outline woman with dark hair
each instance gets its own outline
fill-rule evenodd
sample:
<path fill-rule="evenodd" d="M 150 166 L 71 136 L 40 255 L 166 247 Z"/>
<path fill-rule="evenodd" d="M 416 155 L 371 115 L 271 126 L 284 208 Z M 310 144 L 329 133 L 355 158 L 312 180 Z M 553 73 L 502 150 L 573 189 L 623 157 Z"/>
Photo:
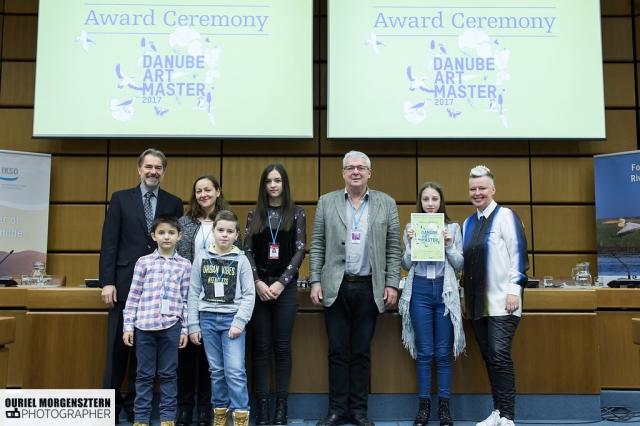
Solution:
<path fill-rule="evenodd" d="M 445 221 L 444 237 L 445 245 L 445 262 L 426 261 L 412 262 L 410 246 L 415 231 L 407 224 L 404 235 L 405 248 L 402 263 L 408 274 L 399 304 L 399 310 L 402 316 L 402 337 L 405 347 L 416 360 L 419 392 L 419 409 L 413 425 L 422 426 L 427 425 L 431 408 L 430 391 L 432 358 L 436 360 L 440 426 L 453 425 L 449 407 L 452 377 L 452 355 L 456 357 L 462 353 L 465 347 L 465 339 L 463 330 L 458 281 L 456 273 L 463 268 L 462 240 L 460 226 L 450 220 L 447 214 L 443 190 L 436 182 L 425 182 L 418 192 L 417 213 L 443 213 Z"/>
<path fill-rule="evenodd" d="M 204 175 L 195 179 L 187 213 L 178 220 L 182 228 L 182 237 L 176 245 L 176 249 L 179 254 L 193 263 L 196 255 L 208 247 L 213 238 L 212 232 L 213 220 L 218 212 L 227 208 L 227 204 L 224 200 L 220 184 L 216 178 L 210 175 Z M 193 417 L 193 407 L 197 391 L 198 419 L 198 426 L 209 426 L 211 422 L 211 382 L 208 363 L 204 351 L 204 346 L 198 346 L 191 343 L 179 352 L 178 381 L 178 401 L 179 411 L 177 425 L 182 426 L 190 425 Z"/>
<path fill-rule="evenodd" d="M 264 170 L 260 178 L 256 208 L 248 213 L 245 244 L 244 248 L 253 270 L 257 297 L 252 319 L 253 341 L 253 386 L 257 398 L 256 425 L 286 425 L 288 421 L 287 414 L 288 389 L 291 371 L 291 338 L 297 307 L 297 283 L 298 271 L 305 256 L 306 238 L 306 218 L 304 210 L 295 204 L 291 198 L 289 179 L 286 171 L 281 164 L 270 164 Z M 272 420 L 269 415 L 269 386 L 270 370 L 269 355 L 273 348 L 275 368 L 276 410 Z"/>

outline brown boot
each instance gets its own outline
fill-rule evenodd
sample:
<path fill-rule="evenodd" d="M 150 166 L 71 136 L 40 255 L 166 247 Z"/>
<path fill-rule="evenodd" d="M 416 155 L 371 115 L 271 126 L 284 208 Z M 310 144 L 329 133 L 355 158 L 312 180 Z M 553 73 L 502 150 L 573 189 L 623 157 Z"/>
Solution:
<path fill-rule="evenodd" d="M 228 419 L 229 409 L 225 407 L 219 407 L 213 409 L 213 417 L 212 426 L 227 426 Z"/>
<path fill-rule="evenodd" d="M 249 411 L 247 410 L 237 410 L 233 412 L 233 426 L 249 426 Z"/>

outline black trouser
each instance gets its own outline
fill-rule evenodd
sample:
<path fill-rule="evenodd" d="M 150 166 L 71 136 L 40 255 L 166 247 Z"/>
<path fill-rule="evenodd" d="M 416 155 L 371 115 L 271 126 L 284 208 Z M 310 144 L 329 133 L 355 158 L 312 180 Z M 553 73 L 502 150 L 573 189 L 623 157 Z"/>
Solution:
<path fill-rule="evenodd" d="M 492 393 L 494 408 L 500 411 L 500 416 L 513 420 L 515 413 L 514 409 L 516 392 L 514 367 L 511 352 L 513 338 L 521 317 L 513 315 L 505 316 L 491 316 L 472 321 L 474 332 L 486 365 Z"/>
<path fill-rule="evenodd" d="M 346 275 L 341 284 L 337 298 L 331 306 L 325 309 L 325 321 L 329 343 L 329 411 L 343 417 L 358 414 L 366 414 L 369 388 L 370 362 L 370 344 L 374 334 L 377 317 L 379 312 L 374 300 L 370 276 L 364 279 L 359 277 L 350 279 Z"/>
<path fill-rule="evenodd" d="M 179 350 L 178 361 L 178 407 L 181 412 L 192 412 L 197 391 L 197 400 L 198 412 L 210 414 L 211 408 L 211 380 L 207 358 L 204 349 L 204 345 L 196 345 L 189 342 L 185 348 Z"/>
<path fill-rule="evenodd" d="M 275 389 L 278 396 L 287 397 L 292 367 L 291 354 L 291 338 L 297 310 L 297 290 L 296 281 L 292 280 L 284 289 L 280 296 L 275 300 L 263 302 L 257 296 L 251 322 L 252 327 L 253 345 L 253 390 L 259 398 L 266 398 L 269 392 L 270 370 L 270 354 L 273 349 L 275 370 Z M 275 282 L 279 278 L 268 278 L 268 284 Z"/>
<path fill-rule="evenodd" d="M 107 352 L 105 370 L 103 378 L 103 388 L 108 389 L 115 389 L 116 416 L 119 414 L 123 407 L 132 412 L 135 398 L 135 387 L 137 366 L 135 352 L 132 347 L 124 346 L 123 337 L 123 312 L 126 302 L 116 302 L 113 308 L 108 311 Z M 123 399 L 121 392 L 121 388 L 129 362 L 128 379 L 128 392 Z"/>

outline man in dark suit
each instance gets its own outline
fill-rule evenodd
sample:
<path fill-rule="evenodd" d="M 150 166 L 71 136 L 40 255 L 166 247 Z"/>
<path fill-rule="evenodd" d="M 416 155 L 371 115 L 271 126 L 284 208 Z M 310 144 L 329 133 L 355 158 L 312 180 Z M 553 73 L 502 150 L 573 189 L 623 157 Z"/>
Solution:
<path fill-rule="evenodd" d="M 107 353 L 103 387 L 116 390 L 116 419 L 124 406 L 128 420 L 133 421 L 133 404 L 135 396 L 135 380 L 136 364 L 135 353 L 131 356 L 127 397 L 123 399 L 120 389 L 125 375 L 131 350 L 123 342 L 123 312 L 127 299 L 136 262 L 140 257 L 152 253 L 156 246 L 150 235 L 151 224 L 156 216 L 171 216 L 180 217 L 183 213 L 182 201 L 177 197 L 160 189 L 160 183 L 166 171 L 167 163 L 166 157 L 161 151 L 149 148 L 139 156 L 137 163 L 138 172 L 141 182 L 138 186 L 113 193 L 103 226 L 102 241 L 99 268 L 99 276 L 103 302 L 109 306 Z"/>

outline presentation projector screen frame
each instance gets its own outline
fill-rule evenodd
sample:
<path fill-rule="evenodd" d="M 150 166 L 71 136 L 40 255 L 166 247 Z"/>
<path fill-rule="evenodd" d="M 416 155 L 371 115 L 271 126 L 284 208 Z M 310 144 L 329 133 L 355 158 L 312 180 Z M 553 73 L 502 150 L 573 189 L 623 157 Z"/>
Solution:
<path fill-rule="evenodd" d="M 327 136 L 336 139 L 367 139 L 600 140 L 606 139 L 604 92 L 599 0 L 539 0 L 514 4 L 512 0 L 450 0 L 446 2 L 431 0 L 387 0 L 372 2 L 368 0 L 328 0 L 328 55 Z"/>
<path fill-rule="evenodd" d="M 112 0 L 89 2 L 82 0 L 40 0 L 39 8 L 33 136 L 52 138 L 260 138 L 271 139 L 294 138 L 313 138 L 313 0 L 237 0 L 230 2 L 140 0 L 126 4 Z"/>

